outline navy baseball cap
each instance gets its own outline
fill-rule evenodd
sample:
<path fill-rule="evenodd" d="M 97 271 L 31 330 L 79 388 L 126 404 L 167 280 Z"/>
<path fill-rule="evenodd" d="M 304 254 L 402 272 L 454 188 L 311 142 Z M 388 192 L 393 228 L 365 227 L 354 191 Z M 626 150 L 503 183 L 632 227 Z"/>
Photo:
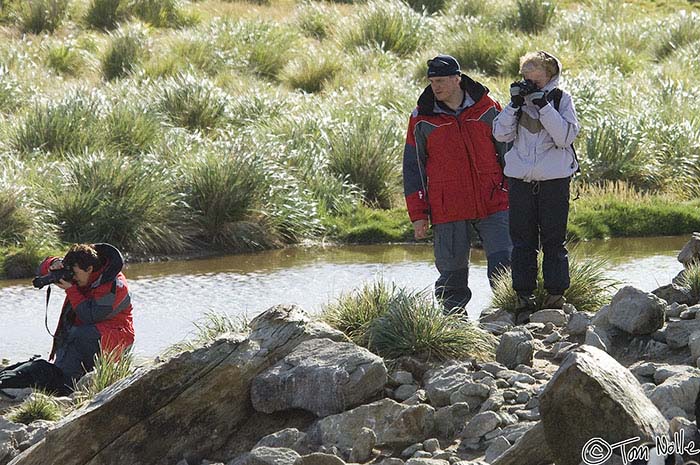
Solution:
<path fill-rule="evenodd" d="M 461 74 L 460 66 L 457 60 L 453 57 L 449 55 L 439 55 L 427 61 L 428 66 L 427 77 L 446 76 L 457 75 Z"/>

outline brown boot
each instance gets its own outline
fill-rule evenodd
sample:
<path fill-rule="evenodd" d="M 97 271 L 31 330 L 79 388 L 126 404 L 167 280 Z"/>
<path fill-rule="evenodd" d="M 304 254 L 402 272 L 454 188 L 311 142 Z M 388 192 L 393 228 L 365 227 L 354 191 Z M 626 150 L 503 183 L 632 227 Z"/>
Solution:
<path fill-rule="evenodd" d="M 520 293 L 517 297 L 516 305 L 514 309 L 515 317 L 515 321 L 516 325 L 519 325 L 528 323 L 530 315 L 536 310 L 536 300 L 534 295 L 520 295 Z"/>
<path fill-rule="evenodd" d="M 562 309 L 565 302 L 567 301 L 563 295 L 554 295 L 548 294 L 545 299 L 542 306 L 543 309 Z"/>

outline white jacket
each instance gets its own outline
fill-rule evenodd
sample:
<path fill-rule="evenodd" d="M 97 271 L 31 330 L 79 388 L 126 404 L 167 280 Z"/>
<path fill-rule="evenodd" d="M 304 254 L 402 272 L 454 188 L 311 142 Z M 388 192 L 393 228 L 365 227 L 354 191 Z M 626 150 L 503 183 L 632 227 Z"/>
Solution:
<path fill-rule="evenodd" d="M 504 174 L 508 177 L 517 178 L 526 181 L 540 181 L 570 177 L 578 170 L 578 164 L 572 146 L 573 142 L 580 130 L 572 98 L 567 92 L 563 91 L 558 112 L 551 102 L 540 109 L 536 104 L 526 103 L 522 108 L 522 113 L 518 119 L 518 110 L 508 104 L 493 122 L 493 135 L 496 140 L 505 143 L 513 142 L 513 146 L 505 155 L 505 163 Z M 548 92 L 558 87 L 560 74 L 556 74 L 542 89 Z M 561 72 L 561 63 L 557 61 Z"/>

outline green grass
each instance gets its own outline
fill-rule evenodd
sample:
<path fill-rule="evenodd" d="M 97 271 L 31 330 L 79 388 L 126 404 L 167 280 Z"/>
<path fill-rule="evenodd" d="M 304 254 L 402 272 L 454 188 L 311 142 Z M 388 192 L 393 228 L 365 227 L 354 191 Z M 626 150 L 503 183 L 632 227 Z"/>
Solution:
<path fill-rule="evenodd" d="M 18 407 L 14 407 L 7 412 L 7 417 L 10 421 L 27 425 L 37 420 L 56 421 L 63 417 L 64 407 L 50 395 L 39 391 L 36 391 L 22 403 Z"/>
<path fill-rule="evenodd" d="M 128 34 L 117 34 L 113 36 L 108 49 L 101 60 L 101 70 L 103 78 L 107 81 L 125 77 L 131 73 L 142 58 L 142 41 L 138 36 Z"/>
<path fill-rule="evenodd" d="M 572 196 L 578 194 L 580 199 L 571 202 L 569 221 L 569 232 L 572 239 L 587 239 L 611 237 L 638 237 L 660 235 L 677 235 L 700 230 L 700 204 L 697 200 L 684 202 L 679 202 L 677 198 L 671 195 L 656 195 L 646 194 L 625 183 L 609 183 L 600 187 L 580 185 L 572 187 Z"/>
<path fill-rule="evenodd" d="M 167 80 L 162 86 L 159 106 L 161 111 L 173 125 L 195 131 L 209 131 L 224 124 L 227 118 L 227 106 L 229 98 L 222 90 L 215 86 L 208 80 L 187 73 L 178 75 L 174 78 Z"/>
<path fill-rule="evenodd" d="M 514 20 L 519 29 L 526 33 L 535 34 L 540 32 L 547 28 L 555 15 L 556 8 L 554 2 L 539 0 L 517 0 L 517 15 Z"/>
<path fill-rule="evenodd" d="M 299 89 L 309 93 L 318 92 L 324 89 L 329 83 L 333 81 L 342 70 L 342 64 L 336 55 L 323 55 L 317 51 L 311 50 L 309 54 L 292 61 L 287 65 L 281 75 L 280 80 L 295 89 Z"/>
<path fill-rule="evenodd" d="M 58 74 L 73 77 L 78 76 L 85 64 L 84 60 L 79 51 L 74 48 L 67 45 L 61 45 L 51 48 L 47 51 L 46 60 L 46 65 Z"/>
<path fill-rule="evenodd" d="M 230 146 L 225 148 L 225 152 L 212 151 L 192 159 L 187 162 L 183 176 L 185 199 L 197 229 L 197 236 L 207 243 L 222 249 L 244 250 L 257 249 L 272 245 L 274 241 L 259 223 L 256 214 L 267 188 L 267 181 L 261 165 L 255 154 L 249 153 L 245 147 Z"/>
<path fill-rule="evenodd" d="M 54 32 L 61 24 L 65 16 L 68 5 L 68 0 L 22 0 L 17 8 L 17 12 L 20 26 L 23 32 L 37 34 L 44 32 Z"/>
<path fill-rule="evenodd" d="M 363 190 L 366 203 L 388 209 L 399 190 L 400 168 L 400 158 L 403 147 L 403 131 L 398 132 L 396 127 L 387 124 L 391 116 L 387 111 L 385 120 L 377 108 L 372 112 L 349 114 L 330 135 L 329 168 L 331 172 L 342 177 L 346 176 L 351 183 L 360 186 Z"/>
<path fill-rule="evenodd" d="M 337 12 L 324 4 L 311 1 L 306 1 L 297 6 L 295 13 L 295 20 L 298 27 L 305 36 L 319 40 L 323 40 L 329 37 L 338 23 Z"/>
<path fill-rule="evenodd" d="M 455 315 L 443 315 L 441 306 L 426 296 L 402 296 L 385 314 L 377 319 L 371 327 L 369 338 L 369 348 L 384 358 L 397 358 L 403 356 L 413 356 L 432 361 L 468 359 L 472 358 L 482 361 L 494 360 L 497 340 L 494 336 L 478 327 L 475 323 L 465 321 L 462 317 Z"/>
<path fill-rule="evenodd" d="M 110 149 L 128 156 L 136 156 L 143 155 L 154 149 L 161 137 L 162 128 L 161 123 L 152 112 L 123 104 L 117 104 L 104 119 L 102 132 L 104 140 L 104 145 Z"/>
<path fill-rule="evenodd" d="M 246 316 L 235 319 L 231 318 L 227 313 L 207 312 L 200 320 L 193 323 L 195 328 L 189 338 L 170 347 L 165 352 L 164 356 L 173 356 L 183 352 L 195 350 L 211 343 L 220 337 L 227 334 L 239 334 L 247 332 L 248 328 L 248 321 Z"/>
<path fill-rule="evenodd" d="M 87 24 L 94 28 L 106 31 L 112 30 L 118 27 L 118 24 L 127 18 L 125 7 L 126 1 L 122 0 L 91 0 L 85 15 L 84 19 Z"/>
<path fill-rule="evenodd" d="M 78 91 L 67 95 L 61 100 L 34 104 L 10 133 L 8 142 L 13 150 L 22 154 L 29 154 L 36 152 L 55 154 L 61 156 L 67 153 L 82 151 L 86 147 L 91 147 L 95 141 L 93 132 L 97 124 L 97 119 L 100 109 L 100 103 L 94 94 L 85 93 Z"/>
<path fill-rule="evenodd" d="M 679 284 L 689 290 L 692 297 L 697 304 L 700 300 L 700 261 L 692 264 L 685 269 L 681 278 Z"/>
<path fill-rule="evenodd" d="M 97 394 L 118 381 L 128 376 L 133 372 L 134 358 L 133 353 L 129 350 L 124 351 L 120 349 L 116 349 L 111 351 L 100 350 L 100 352 L 94 356 L 94 370 L 88 376 L 87 382 L 82 383 L 78 382 L 74 394 L 74 402 L 77 408 L 94 399 Z"/>
<path fill-rule="evenodd" d="M 391 359 L 403 356 L 414 356 L 428 360 L 438 360 L 475 358 L 481 360 L 492 360 L 495 353 L 495 338 L 475 325 L 457 316 L 443 314 L 440 306 L 433 301 L 429 292 L 411 292 L 380 280 L 337 298 L 336 302 L 329 304 L 324 308 L 321 318 L 333 327 L 345 333 L 355 343 L 368 348 L 379 355 Z"/>
<path fill-rule="evenodd" d="M 46 190 L 44 201 L 55 217 L 56 224 L 60 225 L 60 238 L 66 242 L 108 242 L 123 250 L 143 255 L 159 251 L 163 253 L 181 252 L 187 248 L 187 234 L 181 227 L 181 209 L 178 196 L 172 189 L 173 182 L 167 170 L 154 160 L 133 160 L 118 154 L 85 152 L 65 161 L 60 168 L 60 183 Z"/>
<path fill-rule="evenodd" d="M 608 265 L 607 261 L 603 256 L 590 259 L 582 259 L 577 256 L 576 250 L 570 250 L 569 257 L 570 286 L 564 295 L 568 303 L 573 304 L 578 311 L 596 312 L 611 299 L 610 291 L 617 281 L 606 278 L 604 272 Z M 512 287 L 512 279 L 511 270 L 507 269 L 497 277 L 493 292 L 492 306 L 509 311 L 514 311 L 518 297 Z M 538 308 L 541 308 L 547 293 L 544 287 L 542 272 L 542 252 L 538 256 L 538 268 L 537 287 L 535 294 Z"/>
<path fill-rule="evenodd" d="M 359 12 L 354 26 L 348 31 L 345 40 L 346 45 L 350 47 L 377 46 L 384 50 L 393 52 L 400 56 L 407 56 L 417 51 L 426 37 L 426 32 L 424 28 L 424 18 L 404 3 L 398 0 L 389 0 L 385 2 L 373 1 L 368 3 L 367 7 Z"/>
<path fill-rule="evenodd" d="M 404 208 L 397 208 L 389 210 L 377 210 L 362 206 L 357 207 L 351 207 L 334 215 L 328 216 L 325 222 L 328 233 L 333 238 L 342 242 L 366 244 L 373 243 L 407 242 L 413 240 L 413 229 Z"/>

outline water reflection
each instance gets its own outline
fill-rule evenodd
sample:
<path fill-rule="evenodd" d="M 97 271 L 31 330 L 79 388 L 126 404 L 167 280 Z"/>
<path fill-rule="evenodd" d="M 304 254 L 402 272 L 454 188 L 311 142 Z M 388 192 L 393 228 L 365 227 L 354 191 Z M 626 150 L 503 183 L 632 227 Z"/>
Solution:
<path fill-rule="evenodd" d="M 193 327 L 191 323 L 210 311 L 252 316 L 278 303 L 296 303 L 311 312 L 317 312 L 328 302 L 366 282 L 380 277 L 412 289 L 430 289 L 437 275 L 433 265 L 432 247 L 427 244 L 347 246 L 322 248 L 297 248 L 200 260 L 131 264 L 126 271 L 133 296 L 135 325 L 137 333 L 136 350 L 139 355 L 152 356 L 187 336 Z M 576 254 L 586 256 L 599 255 L 610 259 L 609 276 L 648 291 L 668 282 L 681 268 L 675 257 L 688 237 L 623 239 L 583 243 L 577 246 Z M 31 288 L 29 280 L 19 281 L 0 281 L 0 356 L 15 360 L 37 353 L 45 356 L 52 342 L 44 327 L 45 292 Z M 483 253 L 477 249 L 473 254 L 469 280 L 475 296 L 469 306 L 469 314 L 475 319 L 481 310 L 489 305 L 491 295 L 487 280 Z M 52 329 L 60 311 L 64 292 L 55 288 L 49 308 L 49 325 Z"/>

